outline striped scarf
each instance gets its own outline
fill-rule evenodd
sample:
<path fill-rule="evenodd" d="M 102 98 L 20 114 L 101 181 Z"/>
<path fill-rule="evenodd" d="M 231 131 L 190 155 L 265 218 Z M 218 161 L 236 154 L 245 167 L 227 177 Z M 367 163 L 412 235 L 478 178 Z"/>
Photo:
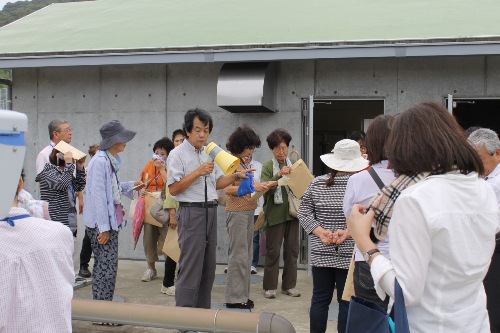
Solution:
<path fill-rule="evenodd" d="M 373 226 L 372 230 L 376 238 L 380 241 L 384 240 L 387 234 L 389 225 L 392 215 L 393 208 L 396 201 L 402 192 L 402 191 L 426 178 L 431 173 L 427 172 L 410 175 L 400 175 L 392 182 L 381 190 L 370 202 L 368 210 L 373 210 L 375 214 Z"/>

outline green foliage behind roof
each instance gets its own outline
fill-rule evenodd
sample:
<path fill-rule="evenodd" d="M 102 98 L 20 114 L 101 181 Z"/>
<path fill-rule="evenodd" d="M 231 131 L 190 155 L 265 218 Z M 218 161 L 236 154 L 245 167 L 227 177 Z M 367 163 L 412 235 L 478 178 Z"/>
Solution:
<path fill-rule="evenodd" d="M 16 20 L 32 13 L 35 11 L 40 9 L 53 3 L 73 2 L 82 1 L 89 1 L 87 0 L 29 0 L 31 1 L 26 1 L 8 2 L 3 8 L 0 12 L 0 27 L 12 22 Z"/>
<path fill-rule="evenodd" d="M 500 0 L 416 0 L 412 1 L 392 0 L 308 0 L 254 0 L 250 1 L 234 0 L 98 0 L 82 2 L 53 4 L 0 29 L 0 56 L 43 53 L 124 52 L 143 50 L 164 50 L 192 48 L 218 48 L 225 49 L 290 45 L 305 46 L 326 43 L 336 44 L 349 43 L 393 43 L 404 41 L 442 40 L 446 39 L 459 40 L 500 40 Z"/>

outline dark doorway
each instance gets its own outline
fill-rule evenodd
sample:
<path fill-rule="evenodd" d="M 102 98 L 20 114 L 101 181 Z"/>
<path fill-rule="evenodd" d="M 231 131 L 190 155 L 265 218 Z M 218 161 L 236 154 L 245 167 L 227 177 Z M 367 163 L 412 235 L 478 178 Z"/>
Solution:
<path fill-rule="evenodd" d="M 458 99 L 454 98 L 453 103 L 453 114 L 462 128 L 466 129 L 473 126 L 484 127 L 491 129 L 500 134 L 500 99 Z"/>
<path fill-rule="evenodd" d="M 361 130 L 366 132 L 366 129 L 371 120 L 377 116 L 384 113 L 384 100 L 314 100 L 313 137 L 313 175 L 318 176 L 326 173 L 330 170 L 320 161 L 320 155 L 328 153 L 334 148 L 335 143 L 342 139 L 347 138 L 350 133 L 355 130 Z"/>

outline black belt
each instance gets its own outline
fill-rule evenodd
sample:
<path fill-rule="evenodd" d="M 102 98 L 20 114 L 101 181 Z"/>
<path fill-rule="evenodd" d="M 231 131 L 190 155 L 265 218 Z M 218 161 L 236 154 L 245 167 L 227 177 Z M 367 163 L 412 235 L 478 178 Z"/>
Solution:
<path fill-rule="evenodd" d="M 203 202 L 179 202 L 179 205 L 182 207 L 190 207 L 205 208 L 205 207 L 209 208 L 213 208 L 218 206 L 218 201 L 216 200 L 212 201 L 208 201 L 207 203 Z"/>

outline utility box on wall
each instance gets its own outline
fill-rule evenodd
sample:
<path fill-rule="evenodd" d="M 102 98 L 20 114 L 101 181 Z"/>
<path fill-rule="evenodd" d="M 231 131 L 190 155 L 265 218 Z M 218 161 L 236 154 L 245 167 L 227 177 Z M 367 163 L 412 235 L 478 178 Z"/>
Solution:
<path fill-rule="evenodd" d="M 271 113 L 276 112 L 276 63 L 264 62 L 253 62 L 249 63 L 227 63 L 222 66 L 219 75 L 217 87 L 217 105 L 226 110 L 233 113 Z"/>

